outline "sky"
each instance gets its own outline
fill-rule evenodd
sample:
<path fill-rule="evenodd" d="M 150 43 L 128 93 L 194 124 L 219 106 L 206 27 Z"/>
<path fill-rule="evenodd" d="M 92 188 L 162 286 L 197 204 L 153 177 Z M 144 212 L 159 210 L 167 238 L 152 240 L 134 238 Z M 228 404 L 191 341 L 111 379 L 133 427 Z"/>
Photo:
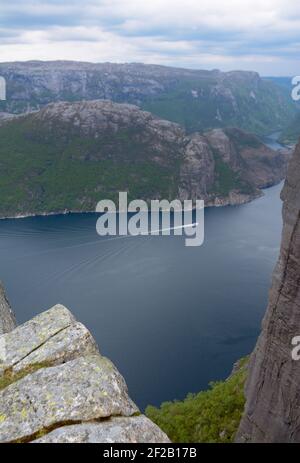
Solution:
<path fill-rule="evenodd" d="M 93 0 L 0 0 L 0 61 L 53 60 L 64 59 L 97 62 L 143 62 L 198 69 L 220 69 L 226 71 L 236 69 L 257 71 L 266 76 L 292 76 L 300 74 L 300 0 Z"/>

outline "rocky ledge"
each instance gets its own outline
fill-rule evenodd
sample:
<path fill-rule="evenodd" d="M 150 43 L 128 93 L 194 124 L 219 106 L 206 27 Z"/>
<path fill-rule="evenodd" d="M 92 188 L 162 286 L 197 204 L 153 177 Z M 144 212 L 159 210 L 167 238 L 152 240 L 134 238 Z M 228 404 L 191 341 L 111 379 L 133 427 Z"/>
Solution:
<path fill-rule="evenodd" d="M 262 332 L 250 361 L 250 368 L 248 380 L 246 386 L 246 395 L 247 399 L 245 411 L 237 436 L 237 442 L 269 442 L 300 443 L 300 396 L 299 392 L 300 376 L 300 361 L 292 358 L 293 338 L 300 335 L 300 143 L 296 149 L 288 170 L 287 179 L 282 193 L 283 205 L 283 219 L 284 223 L 280 256 L 274 273 L 268 308 L 263 323 Z"/>
<path fill-rule="evenodd" d="M 101 355 L 95 342 L 87 328 L 75 320 L 69 310 L 61 305 L 56 306 L 14 329 L 14 319 L 8 304 L 4 307 L 1 302 L 1 318 L 5 316 L 7 321 L 11 316 L 11 324 L 6 326 L 7 333 L 0 335 L 0 443 L 36 442 L 121 443 L 165 443 L 170 442 L 167 436 L 153 423 L 139 412 L 138 408 L 129 397 L 125 381 L 111 361 Z"/>

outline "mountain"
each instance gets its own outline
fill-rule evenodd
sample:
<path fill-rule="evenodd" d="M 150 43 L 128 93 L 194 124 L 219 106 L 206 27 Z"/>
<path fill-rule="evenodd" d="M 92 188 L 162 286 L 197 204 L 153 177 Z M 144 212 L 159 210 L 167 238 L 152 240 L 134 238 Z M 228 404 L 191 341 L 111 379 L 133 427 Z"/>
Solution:
<path fill-rule="evenodd" d="M 272 185 L 284 178 L 288 157 L 285 153 L 273 151 L 261 143 L 257 137 L 236 129 L 215 129 L 202 135 L 196 133 L 188 136 L 179 125 L 158 118 L 132 105 L 97 100 L 71 103 L 66 102 L 52 103 L 39 111 L 5 121 L 0 126 L 0 217 L 72 211 L 94 211 L 98 200 L 105 198 L 117 200 L 118 191 L 128 191 L 129 199 L 138 198 L 149 200 L 155 198 L 204 199 L 207 205 L 239 204 L 259 196 L 261 188 Z"/>
<path fill-rule="evenodd" d="M 98 64 L 79 62 L 62 61 L 48 62 L 33 61 L 29 62 L 0 63 L 0 74 L 7 80 L 7 101 L 0 103 L 0 111 L 19 113 L 35 109 L 52 102 L 103 99 L 108 99 L 115 102 L 136 104 L 142 108 L 150 111 L 162 118 L 181 124 L 188 132 L 201 131 L 214 128 L 235 126 L 260 135 L 280 130 L 292 120 L 296 111 L 295 106 L 284 88 L 269 80 L 261 79 L 258 73 L 241 71 L 227 72 L 183 69 L 155 65 L 102 63 Z"/>
<path fill-rule="evenodd" d="M 299 139 L 300 135 L 300 106 L 299 102 L 294 102 L 295 108 L 296 106 L 297 111 L 292 119 L 287 119 L 287 123 L 283 125 L 282 132 L 279 138 L 282 143 L 287 145 L 292 144 L 296 144 Z M 292 98 L 291 94 L 293 89 L 292 81 L 292 77 L 268 77 L 268 80 L 272 81 L 283 88 L 286 93 L 287 97 Z"/>
<path fill-rule="evenodd" d="M 300 361 L 292 358 L 293 338 L 300 335 L 300 293 L 299 289 L 300 279 L 300 144 L 298 144 L 290 164 L 282 196 L 284 204 L 283 209 L 283 218 L 284 222 L 280 255 L 273 277 L 272 286 L 270 291 L 268 308 L 263 321 L 262 331 L 250 361 L 250 365 L 246 387 L 246 405 L 244 415 L 240 425 L 237 440 L 241 442 L 253 442 L 300 443 L 300 398 L 299 394 L 300 372 Z"/>
<path fill-rule="evenodd" d="M 290 94 L 291 94 L 292 88 L 292 76 L 279 76 L 275 77 L 269 76 L 263 79 L 271 81 L 281 86 Z"/>

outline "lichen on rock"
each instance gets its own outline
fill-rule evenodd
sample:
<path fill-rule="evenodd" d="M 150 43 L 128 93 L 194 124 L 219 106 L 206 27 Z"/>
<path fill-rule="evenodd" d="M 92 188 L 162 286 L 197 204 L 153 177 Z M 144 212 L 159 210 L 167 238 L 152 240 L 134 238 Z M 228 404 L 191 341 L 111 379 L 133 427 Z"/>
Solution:
<path fill-rule="evenodd" d="M 111 361 L 100 355 L 96 343 L 87 329 L 82 324 L 77 322 L 69 310 L 60 304 L 0 337 L 0 442 L 28 442 L 38 439 L 51 442 L 169 442 L 167 436 L 146 417 L 140 417 L 140 412 L 129 396 L 125 381 Z"/>
<path fill-rule="evenodd" d="M 110 443 L 114 442 L 123 443 L 168 443 L 170 442 L 165 433 L 163 433 L 159 427 L 143 415 L 124 418 L 125 417 L 113 417 L 105 421 L 99 422 L 92 422 L 66 426 L 58 428 L 42 437 L 35 440 L 34 443 Z"/>

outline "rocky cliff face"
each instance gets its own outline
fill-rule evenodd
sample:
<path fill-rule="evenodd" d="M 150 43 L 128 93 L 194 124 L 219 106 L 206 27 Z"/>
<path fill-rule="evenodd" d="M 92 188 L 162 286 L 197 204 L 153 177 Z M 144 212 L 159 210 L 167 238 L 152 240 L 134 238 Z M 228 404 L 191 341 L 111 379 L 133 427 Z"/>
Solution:
<path fill-rule="evenodd" d="M 141 198 L 147 200 L 160 198 L 203 199 L 207 205 L 238 204 L 261 195 L 260 189 L 280 181 L 285 175 L 288 156 L 267 148 L 254 136 L 237 129 L 217 129 L 201 134 L 188 135 L 179 125 L 159 118 L 133 105 L 113 103 L 109 101 L 97 100 L 72 103 L 63 102 L 50 104 L 40 111 L 5 122 L 0 129 L 0 192 L 2 200 L 0 206 L 0 216 L 7 216 L 72 211 L 94 211 L 98 201 L 105 198 L 117 199 L 118 191 L 127 191 L 131 199 Z"/>
<path fill-rule="evenodd" d="M 156 114 L 161 117 L 179 123 L 191 132 L 210 128 L 235 126 L 257 133 L 266 133 L 280 129 L 295 115 L 295 108 L 284 90 L 272 82 L 264 80 L 255 72 L 239 72 L 201 71 L 140 64 L 120 64 L 104 63 L 98 64 L 66 61 L 46 62 L 0 63 L 0 74 L 7 80 L 7 102 L 0 102 L 0 110 L 16 113 L 37 109 L 51 102 L 107 99 L 122 103 L 133 103 Z"/>
<path fill-rule="evenodd" d="M 280 257 L 274 273 L 267 312 L 263 322 L 262 332 L 251 358 L 249 376 L 246 388 L 247 401 L 244 416 L 240 425 L 237 440 L 244 442 L 300 442 L 300 396 L 299 392 L 300 376 L 300 361 L 292 360 L 292 338 L 300 335 L 300 145 L 298 145 L 289 167 L 287 178 L 282 194 L 284 224 Z"/>
<path fill-rule="evenodd" d="M 13 330 L 16 326 L 16 322 L 15 317 L 6 296 L 5 291 L 1 282 L 0 283 L 0 335 L 1 335 L 8 332 Z"/>
<path fill-rule="evenodd" d="M 69 311 L 62 305 L 58 305 L 0 337 L 0 442 L 69 442 L 118 443 L 129 442 L 166 443 L 170 440 L 155 424 L 141 414 L 128 395 L 127 387 L 123 378 L 112 363 L 100 354 L 94 340 L 89 332 L 82 324 L 77 322 Z"/>

